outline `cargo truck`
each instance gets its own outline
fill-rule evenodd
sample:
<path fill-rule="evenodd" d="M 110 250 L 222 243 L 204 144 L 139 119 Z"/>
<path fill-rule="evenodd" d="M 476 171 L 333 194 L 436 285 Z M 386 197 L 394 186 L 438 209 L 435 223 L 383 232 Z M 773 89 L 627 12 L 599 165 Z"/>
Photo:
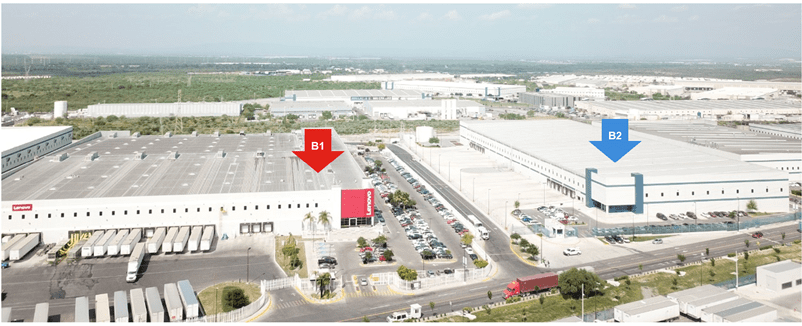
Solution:
<path fill-rule="evenodd" d="M 148 253 L 153 254 L 157 253 L 161 247 L 162 244 L 165 237 L 166 229 L 163 227 L 156 229 L 156 230 L 152 238 L 147 241 L 147 248 Z"/>
<path fill-rule="evenodd" d="M 195 318 L 199 316 L 199 303 L 192 287 L 188 280 L 182 280 L 177 283 L 179 292 L 185 312 L 185 316 L 187 319 L 191 318 Z"/>
<path fill-rule="evenodd" d="M 81 257 L 82 249 L 83 245 L 86 243 L 87 239 L 82 239 L 71 248 L 67 253 L 67 259 L 71 260 L 75 260 L 80 258 Z"/>
<path fill-rule="evenodd" d="M 32 233 L 22 240 L 21 240 L 14 244 L 14 246 L 10 248 L 9 255 L 9 259 L 13 261 L 19 261 L 34 248 L 40 243 L 40 233 Z"/>
<path fill-rule="evenodd" d="M 0 322 L 5 323 L 10 323 L 11 321 L 11 316 L 12 308 L 10 307 L 6 307 L 2 308 L 2 319 Z"/>
<path fill-rule="evenodd" d="M 145 292 L 147 307 L 149 312 L 150 322 L 154 323 L 156 322 L 160 323 L 164 321 L 164 307 L 160 296 L 157 287 L 150 287 L 146 288 Z"/>
<path fill-rule="evenodd" d="M 131 254 L 136 244 L 141 240 L 142 230 L 140 229 L 132 229 L 131 231 L 125 239 L 120 245 L 120 255 L 126 256 Z"/>
<path fill-rule="evenodd" d="M 205 226 L 204 229 L 202 237 L 200 244 L 200 250 L 205 252 L 210 250 L 212 242 L 213 242 L 215 235 L 215 231 L 214 226 Z"/>
<path fill-rule="evenodd" d="M 33 321 L 35 323 L 44 323 L 48 322 L 49 312 L 49 303 L 38 303 L 35 307 L 35 311 Z"/>
<path fill-rule="evenodd" d="M 127 269 L 126 281 L 130 283 L 131 282 L 135 282 L 137 278 L 137 274 L 145 255 L 145 243 L 138 243 L 135 247 L 133 252 L 129 258 Z"/>
<path fill-rule="evenodd" d="M 201 237 L 203 232 L 203 227 L 201 226 L 193 226 L 191 232 L 191 233 L 188 244 L 188 251 L 191 252 L 198 251 Z"/>
<path fill-rule="evenodd" d="M 183 321 L 183 306 L 181 302 L 180 296 L 175 283 L 169 283 L 164 285 L 164 303 L 165 301 L 167 315 L 170 322 Z"/>
<path fill-rule="evenodd" d="M 93 257 L 101 257 L 105 255 L 109 244 L 110 244 L 113 238 L 116 234 L 116 230 L 107 230 L 104 235 L 104 236 L 99 239 L 94 245 L 92 253 Z"/>
<path fill-rule="evenodd" d="M 177 235 L 173 241 L 173 247 L 172 251 L 175 253 L 182 253 L 186 247 L 190 234 L 190 226 L 182 226 L 179 230 Z"/>
<path fill-rule="evenodd" d="M 125 239 L 128 235 L 129 231 L 122 229 L 117 232 L 116 236 L 112 239 L 108 246 L 107 253 L 110 256 L 117 256 L 120 252 L 120 247 Z"/>
<path fill-rule="evenodd" d="M 545 273 L 519 278 L 508 284 L 507 288 L 503 291 L 504 295 L 504 300 L 514 296 L 525 296 L 533 293 L 539 291 L 550 289 L 558 286 L 558 275 L 550 272 L 551 273 Z"/>
<path fill-rule="evenodd" d="M 85 297 L 77 297 L 75 301 L 75 307 L 74 322 L 79 323 L 90 323 L 89 316 L 89 301 L 88 297 L 84 296 Z"/>
<path fill-rule="evenodd" d="M 26 234 L 17 234 L 9 240 L 3 244 L 2 251 L 2 261 L 4 261 L 9 258 L 10 250 L 15 244 L 21 240 L 26 238 Z"/>
<path fill-rule="evenodd" d="M 162 252 L 164 253 L 168 253 L 172 252 L 173 246 L 173 242 L 180 228 L 176 227 L 170 227 L 168 230 L 166 235 L 162 244 Z"/>
<path fill-rule="evenodd" d="M 104 293 L 95 295 L 95 308 L 96 322 L 101 323 L 106 323 L 111 322 L 111 316 L 110 311 L 109 298 L 107 293 Z"/>
<path fill-rule="evenodd" d="M 105 232 L 103 231 L 95 231 L 89 239 L 83 244 L 81 252 L 81 256 L 84 257 L 91 257 L 92 255 L 93 248 L 96 242 L 98 242 L 103 236 Z"/>
<path fill-rule="evenodd" d="M 131 301 L 131 313 L 132 321 L 136 323 L 139 322 L 147 322 L 148 314 L 145 301 L 144 292 L 141 288 L 137 288 L 130 291 Z"/>
<path fill-rule="evenodd" d="M 129 322 L 129 314 L 127 296 L 125 291 L 116 291 L 114 294 L 114 306 L 115 322 L 120 323 L 125 323 Z"/>

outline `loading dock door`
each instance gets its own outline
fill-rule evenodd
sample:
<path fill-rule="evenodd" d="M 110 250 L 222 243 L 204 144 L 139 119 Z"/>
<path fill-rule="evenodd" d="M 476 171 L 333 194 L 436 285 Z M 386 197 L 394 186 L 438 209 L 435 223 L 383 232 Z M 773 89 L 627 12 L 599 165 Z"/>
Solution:
<path fill-rule="evenodd" d="M 245 234 L 250 233 L 250 224 L 248 223 L 244 223 L 240 224 L 240 232 L 241 234 Z"/>
<path fill-rule="evenodd" d="M 255 233 L 260 233 L 262 228 L 261 227 L 261 223 L 253 223 L 251 226 L 252 232 Z"/>
<path fill-rule="evenodd" d="M 263 232 L 273 232 L 273 222 L 264 222 L 263 225 Z"/>

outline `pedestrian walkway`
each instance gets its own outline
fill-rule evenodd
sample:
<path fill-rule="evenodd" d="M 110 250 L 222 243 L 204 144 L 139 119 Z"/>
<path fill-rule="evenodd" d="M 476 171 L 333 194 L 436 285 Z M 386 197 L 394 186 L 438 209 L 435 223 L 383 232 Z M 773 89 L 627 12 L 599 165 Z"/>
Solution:
<path fill-rule="evenodd" d="M 365 297 L 388 296 L 395 296 L 399 294 L 395 293 L 394 293 L 388 290 L 383 290 L 379 291 L 369 291 L 349 292 L 345 292 L 345 298 Z"/>
<path fill-rule="evenodd" d="M 308 304 L 309 303 L 305 300 L 300 299 L 302 300 L 298 300 L 285 302 L 278 301 L 275 305 L 276 309 L 283 309 L 287 308 L 300 306 Z"/>

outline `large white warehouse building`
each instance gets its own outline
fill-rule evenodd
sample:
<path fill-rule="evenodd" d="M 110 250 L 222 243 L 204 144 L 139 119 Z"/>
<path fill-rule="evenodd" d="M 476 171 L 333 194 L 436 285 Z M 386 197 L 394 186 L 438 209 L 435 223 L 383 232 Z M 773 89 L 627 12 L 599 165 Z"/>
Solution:
<path fill-rule="evenodd" d="M 576 102 L 576 108 L 586 110 L 590 113 L 594 113 L 613 118 L 626 118 L 632 120 L 636 120 L 653 118 L 658 119 L 681 118 L 689 119 L 702 118 L 715 118 L 730 115 L 742 115 L 745 120 L 755 120 L 766 115 L 802 115 L 802 108 L 799 103 L 776 100 L 743 100 L 721 101 L 690 101 L 686 100 L 672 101 L 660 100 L 662 101 L 584 101 Z"/>
<path fill-rule="evenodd" d="M 754 200 L 763 212 L 788 212 L 789 173 L 771 168 L 744 162 L 714 150 L 634 131 L 629 131 L 629 139 L 642 142 L 615 164 L 591 144 L 590 140 L 601 140 L 601 127 L 567 120 L 548 120 L 544 121 L 461 121 L 460 142 L 511 166 L 525 175 L 545 181 L 552 188 L 586 203 L 588 207 L 596 207 L 607 212 L 631 212 L 653 216 L 658 212 L 667 213 L 693 211 L 695 206 L 700 211 L 714 211 L 745 210 L 749 200 Z"/>
<path fill-rule="evenodd" d="M 104 117 L 112 115 L 130 117 L 166 117 L 175 116 L 179 117 L 202 116 L 239 116 L 242 110 L 243 104 L 231 102 L 214 103 L 194 102 L 188 102 L 186 103 L 134 103 L 112 104 L 103 104 L 89 105 L 86 110 L 86 115 L 90 117 Z"/>
<path fill-rule="evenodd" d="M 72 143 L 72 126 L 49 126 L 47 127 L 6 127 L 0 128 L 0 147 L 2 150 L 2 173 L 4 173 L 32 161 L 38 157 L 42 156 L 59 149 Z"/>
<path fill-rule="evenodd" d="M 416 116 L 420 113 L 429 113 L 435 118 L 452 120 L 461 117 L 476 117 L 483 116 L 486 110 L 484 106 L 474 101 L 466 100 L 423 100 L 389 101 L 369 101 L 364 103 L 365 111 L 370 117 L 379 118 L 406 119 Z"/>
<path fill-rule="evenodd" d="M 353 106 L 368 101 L 412 100 L 419 99 L 425 99 L 428 97 L 420 91 L 406 90 L 392 90 L 384 89 L 380 90 L 372 89 L 366 89 L 364 90 L 286 90 L 285 95 L 282 101 L 293 101 L 306 102 L 315 101 L 330 102 L 339 101 L 346 102 Z"/>
<path fill-rule="evenodd" d="M 212 135 L 141 136 L 101 138 L 65 150 L 69 157 L 65 160 L 41 160 L 2 180 L 2 234 L 40 232 L 46 244 L 68 238 L 69 232 L 116 228 L 148 228 L 189 225 L 215 225 L 218 237 L 226 234 L 231 237 L 250 232 L 274 232 L 280 234 L 308 234 L 309 224 L 301 222 L 304 214 L 328 211 L 332 220 L 331 228 L 372 223 L 373 194 L 355 160 L 347 153 L 341 155 L 321 173 L 316 173 L 290 151 L 300 149 L 301 141 L 297 133 L 286 134 Z M 332 150 L 345 150 L 345 146 L 336 133 L 332 131 Z M 323 225 L 315 229 L 323 233 Z"/>
<path fill-rule="evenodd" d="M 526 87 L 522 85 L 489 84 L 481 83 L 468 83 L 435 81 L 398 81 L 393 83 L 384 83 L 383 87 L 395 90 L 414 90 L 427 93 L 433 96 L 464 96 L 480 98 L 487 97 L 492 97 L 508 99 L 517 97 L 517 94 L 526 91 Z"/>

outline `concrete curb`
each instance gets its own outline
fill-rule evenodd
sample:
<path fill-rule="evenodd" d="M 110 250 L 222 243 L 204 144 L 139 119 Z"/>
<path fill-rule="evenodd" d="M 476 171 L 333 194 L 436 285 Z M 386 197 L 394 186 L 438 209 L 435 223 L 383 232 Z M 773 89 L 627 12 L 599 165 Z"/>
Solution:
<path fill-rule="evenodd" d="M 255 320 L 263 315 L 268 311 L 269 311 L 272 306 L 273 301 L 271 296 L 269 294 L 265 294 L 268 295 L 268 301 L 264 308 L 254 316 L 244 321 L 245 322 L 251 322 Z"/>
<path fill-rule="evenodd" d="M 337 302 L 345 298 L 344 291 L 342 288 L 340 291 L 334 298 L 322 301 L 317 299 L 311 298 L 306 295 L 296 286 L 297 287 L 294 287 L 299 294 L 303 297 L 306 302 L 313 304 L 332 304 Z"/>
<path fill-rule="evenodd" d="M 534 267 L 538 267 L 538 264 L 536 264 L 527 260 L 522 257 L 514 250 L 513 245 L 514 244 L 510 243 L 510 250 L 523 262 Z M 542 250 L 542 248 L 539 249 Z"/>

